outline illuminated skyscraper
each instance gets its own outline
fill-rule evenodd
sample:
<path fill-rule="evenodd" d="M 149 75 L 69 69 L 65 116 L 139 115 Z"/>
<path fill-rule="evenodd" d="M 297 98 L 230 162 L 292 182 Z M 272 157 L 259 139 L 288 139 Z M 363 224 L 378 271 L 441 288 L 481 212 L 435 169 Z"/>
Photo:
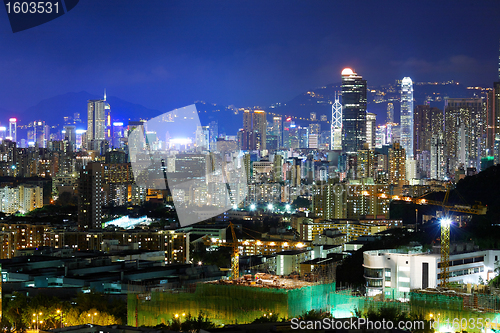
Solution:
<path fill-rule="evenodd" d="M 243 127 L 242 150 L 266 150 L 266 139 L 267 129 L 266 112 L 262 110 L 256 110 L 252 112 L 249 110 L 245 110 L 243 117 Z"/>
<path fill-rule="evenodd" d="M 387 108 L 387 123 L 394 123 L 394 107 L 393 103 L 388 103 Z"/>
<path fill-rule="evenodd" d="M 89 100 L 87 107 L 87 115 L 88 125 L 86 135 L 87 135 L 88 149 L 95 150 L 99 150 L 103 141 L 107 138 L 107 114 L 109 114 L 110 107 L 105 98 L 102 100 Z"/>
<path fill-rule="evenodd" d="M 121 140 L 124 136 L 124 126 L 123 122 L 115 122 L 113 123 L 112 132 L 112 144 L 113 148 L 119 148 L 123 145 L 121 145 Z"/>
<path fill-rule="evenodd" d="M 448 162 L 448 172 L 452 172 L 462 164 L 466 167 L 476 167 L 479 171 L 480 167 L 480 158 L 485 156 L 486 138 L 486 132 L 485 128 L 486 120 L 486 108 L 481 98 L 461 98 L 463 99 L 445 98 L 445 128 L 444 135 L 445 157 Z"/>
<path fill-rule="evenodd" d="M 277 147 L 280 148 L 281 148 L 283 143 L 283 139 L 282 132 L 283 132 L 282 127 L 282 117 L 278 116 L 277 117 L 273 117 L 273 135 L 277 137 L 277 142 L 278 140 Z"/>
<path fill-rule="evenodd" d="M 401 92 L 401 130 L 400 139 L 402 148 L 404 148 L 406 152 L 406 156 L 408 159 L 413 158 L 413 87 L 411 78 L 407 77 L 402 79 Z"/>
<path fill-rule="evenodd" d="M 343 151 L 348 153 L 357 151 L 363 149 L 363 146 L 366 141 L 366 116 L 367 94 L 367 84 L 365 80 L 351 69 L 346 67 L 341 73 L 342 77 L 342 143 Z"/>
<path fill-rule="evenodd" d="M 335 101 L 332 106 L 332 112 L 331 143 L 331 150 L 342 150 L 342 106 L 339 101 L 339 98 L 336 94 Z"/>
<path fill-rule="evenodd" d="M 375 149 L 376 137 L 376 114 L 367 112 L 366 129 L 366 136 L 369 150 Z"/>
<path fill-rule="evenodd" d="M 15 118 L 10 118 L 9 121 L 9 136 L 13 142 L 17 142 L 17 119 Z"/>

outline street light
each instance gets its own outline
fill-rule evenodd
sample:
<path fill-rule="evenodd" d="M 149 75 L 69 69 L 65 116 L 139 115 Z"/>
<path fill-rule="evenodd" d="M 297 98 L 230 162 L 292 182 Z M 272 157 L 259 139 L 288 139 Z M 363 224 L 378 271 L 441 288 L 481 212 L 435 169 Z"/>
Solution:
<path fill-rule="evenodd" d="M 256 205 L 255 204 L 251 204 L 250 206 L 250 210 L 254 211 L 256 209 Z"/>
<path fill-rule="evenodd" d="M 92 317 L 92 322 L 90 323 L 94 324 L 94 316 L 98 316 L 96 315 L 99 313 L 95 312 L 92 314 L 88 313 L 88 317 Z"/>
<path fill-rule="evenodd" d="M 62 329 L 63 325 L 62 312 L 60 309 L 57 309 L 56 312 L 60 317 L 60 326 Z"/>
<path fill-rule="evenodd" d="M 33 319 L 34 324 L 36 321 L 36 328 L 38 332 L 39 329 L 39 324 L 43 323 L 43 321 L 40 321 L 39 323 L 39 316 L 42 316 L 43 313 L 41 312 L 37 313 L 33 313 L 33 317 L 36 317 L 36 319 Z"/>
<path fill-rule="evenodd" d="M 269 203 L 267 207 L 269 211 L 270 209 L 272 212 L 273 208 L 273 204 Z"/>

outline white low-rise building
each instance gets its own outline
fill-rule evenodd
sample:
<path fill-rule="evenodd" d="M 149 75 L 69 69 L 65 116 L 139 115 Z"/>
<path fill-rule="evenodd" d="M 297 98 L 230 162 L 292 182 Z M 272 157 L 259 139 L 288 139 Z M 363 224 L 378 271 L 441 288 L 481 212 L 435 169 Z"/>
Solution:
<path fill-rule="evenodd" d="M 422 252 L 421 247 L 410 247 L 412 248 L 365 251 L 363 255 L 364 276 L 367 295 L 372 296 L 385 292 L 389 293 L 393 290 L 400 292 L 408 292 L 413 289 L 419 289 L 434 288 L 438 286 L 441 273 L 439 248 L 435 248 L 433 252 Z M 500 257 L 500 250 L 490 250 L 472 251 L 465 246 L 450 253 L 450 270 L 449 282 L 478 284 L 481 278 L 485 282 L 493 278 L 496 274 L 494 270 Z"/>

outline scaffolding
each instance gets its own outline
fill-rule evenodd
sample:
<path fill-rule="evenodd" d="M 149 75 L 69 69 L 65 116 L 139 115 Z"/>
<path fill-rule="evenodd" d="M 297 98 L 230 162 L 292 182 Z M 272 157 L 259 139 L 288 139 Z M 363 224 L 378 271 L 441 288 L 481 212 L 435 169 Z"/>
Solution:
<path fill-rule="evenodd" d="M 161 292 L 153 292 L 139 297 L 133 294 L 128 295 L 128 324 L 132 326 L 154 326 L 166 323 L 176 317 L 181 319 L 189 314 L 195 317 L 201 312 L 217 324 L 249 323 L 265 314 L 273 313 L 286 318 L 297 317 L 310 310 L 317 310 L 328 311 L 335 289 L 335 283 L 327 284 L 312 284 L 293 289 L 273 288 L 213 283 L 200 283 L 191 288 Z"/>

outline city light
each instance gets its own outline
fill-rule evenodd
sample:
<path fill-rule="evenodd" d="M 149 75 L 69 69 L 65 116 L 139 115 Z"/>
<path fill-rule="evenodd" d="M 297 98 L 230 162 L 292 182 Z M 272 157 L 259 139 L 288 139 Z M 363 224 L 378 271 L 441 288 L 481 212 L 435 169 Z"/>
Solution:
<path fill-rule="evenodd" d="M 440 224 L 444 226 L 448 226 L 451 225 L 452 221 L 450 218 L 444 217 L 446 218 L 441 218 L 440 220 Z"/>
<path fill-rule="evenodd" d="M 269 203 L 267 207 L 269 211 L 270 210 L 273 210 L 273 204 Z"/>
<path fill-rule="evenodd" d="M 251 204 L 250 206 L 250 210 L 252 210 L 252 211 L 256 209 L 256 205 L 255 204 Z"/>
<path fill-rule="evenodd" d="M 288 212 L 291 208 L 290 204 L 286 204 L 285 208 Z"/>

